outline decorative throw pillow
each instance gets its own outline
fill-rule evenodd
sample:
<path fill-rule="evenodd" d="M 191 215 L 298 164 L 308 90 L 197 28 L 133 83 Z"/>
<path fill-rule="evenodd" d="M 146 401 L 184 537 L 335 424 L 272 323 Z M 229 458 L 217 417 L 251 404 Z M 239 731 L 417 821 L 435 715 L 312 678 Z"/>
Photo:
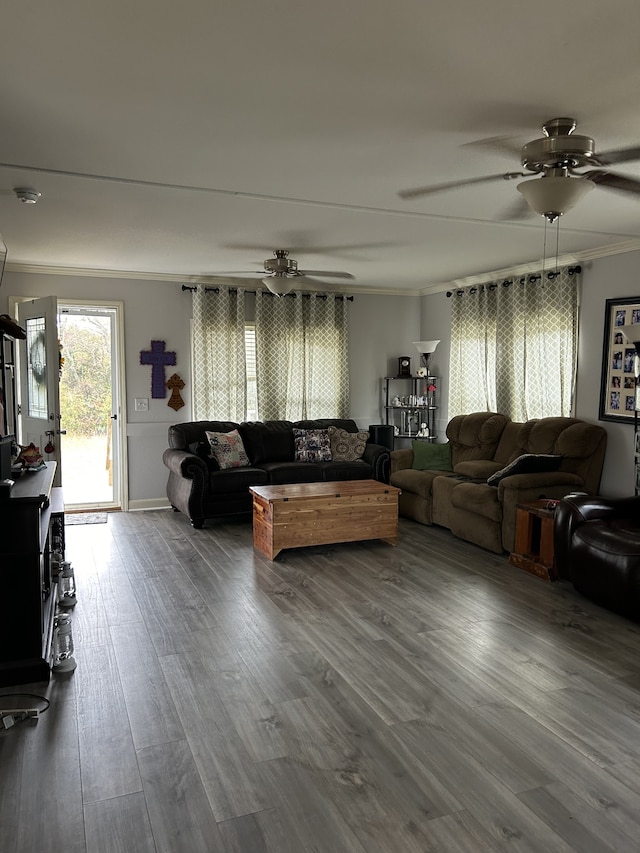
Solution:
<path fill-rule="evenodd" d="M 413 454 L 413 461 L 412 468 L 418 470 L 432 470 L 451 471 L 452 469 L 450 443 L 434 443 L 417 440 L 412 440 Z"/>
<path fill-rule="evenodd" d="M 294 428 L 293 431 L 295 450 L 295 461 L 311 462 L 332 461 L 330 438 L 329 429 L 313 429 L 307 430 Z"/>
<path fill-rule="evenodd" d="M 249 466 L 250 462 L 245 450 L 242 439 L 237 429 L 226 433 L 210 432 L 205 433 L 211 447 L 211 452 L 218 463 L 221 469 L 225 469 Z"/>
<path fill-rule="evenodd" d="M 555 471 L 559 469 L 563 456 L 554 454 L 523 454 L 503 468 L 496 472 L 487 479 L 487 484 L 496 487 L 503 478 L 517 474 L 542 473 Z"/>
<path fill-rule="evenodd" d="M 341 461 L 350 462 L 362 459 L 369 436 L 369 431 L 361 431 L 353 433 L 341 428 L 330 426 L 328 429 L 330 436 L 331 457 L 333 461 Z"/>

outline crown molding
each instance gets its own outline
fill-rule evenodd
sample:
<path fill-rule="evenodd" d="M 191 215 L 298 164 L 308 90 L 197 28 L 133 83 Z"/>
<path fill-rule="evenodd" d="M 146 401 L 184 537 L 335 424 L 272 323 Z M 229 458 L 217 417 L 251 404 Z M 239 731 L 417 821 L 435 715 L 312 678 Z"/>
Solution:
<path fill-rule="evenodd" d="M 239 280 L 246 282 L 249 288 L 259 287 L 262 279 L 221 277 L 140 271 L 40 265 L 7 261 L 5 272 L 73 276 L 134 280 L 172 282 L 182 285 L 214 284 L 237 285 Z M 322 291 L 351 295 L 378 295 L 398 297 L 426 296 L 457 288 L 480 284 L 500 278 L 523 275 L 541 270 L 543 260 L 539 259 L 531 262 L 426 286 L 420 289 L 400 289 L 388 287 L 360 287 L 356 285 L 340 286 L 326 285 Z M 630 240 L 559 256 L 558 264 L 563 266 L 579 263 L 587 264 L 589 261 L 609 256 L 640 251 L 640 237 Z M 303 285 L 298 289 L 311 292 L 319 289 Z M 551 263 L 551 259 L 547 258 L 547 263 Z"/>
<path fill-rule="evenodd" d="M 201 285 L 212 285 L 237 286 L 241 280 L 247 288 L 253 289 L 262 286 L 260 278 L 239 278 L 204 275 L 185 275 L 153 272 L 41 265 L 16 262 L 6 262 L 6 272 L 48 275 L 76 276 L 130 280 L 138 280 L 172 282 L 182 285 L 196 286 Z M 356 285 L 334 286 L 328 284 L 322 288 L 322 292 L 331 292 L 349 295 L 360 295 L 419 296 L 420 292 L 413 289 L 400 289 L 385 287 L 360 287 Z M 320 288 L 302 285 L 298 289 L 309 292 L 315 292 Z"/>
<path fill-rule="evenodd" d="M 422 296 L 431 295 L 452 289 L 481 284 L 493 281 L 502 278 L 515 277 L 540 271 L 543 265 L 543 258 L 529 263 L 490 271 L 425 287 L 418 292 Z M 609 256 L 640 251 L 640 237 L 630 240 L 609 245 L 558 256 L 557 260 L 558 266 L 565 266 L 577 263 L 587 265 L 591 261 Z M 556 261 L 555 257 L 546 259 L 547 266 Z"/>

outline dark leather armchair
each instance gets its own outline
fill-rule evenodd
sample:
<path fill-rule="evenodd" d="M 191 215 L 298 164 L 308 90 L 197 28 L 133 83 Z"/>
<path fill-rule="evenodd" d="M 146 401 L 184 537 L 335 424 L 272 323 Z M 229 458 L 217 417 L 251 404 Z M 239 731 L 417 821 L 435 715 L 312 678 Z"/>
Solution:
<path fill-rule="evenodd" d="M 556 565 L 560 579 L 570 580 L 579 592 L 601 605 L 640 622 L 640 497 L 608 499 L 604 497 L 572 494 L 562 499 L 557 506 L 554 523 L 554 548 Z"/>

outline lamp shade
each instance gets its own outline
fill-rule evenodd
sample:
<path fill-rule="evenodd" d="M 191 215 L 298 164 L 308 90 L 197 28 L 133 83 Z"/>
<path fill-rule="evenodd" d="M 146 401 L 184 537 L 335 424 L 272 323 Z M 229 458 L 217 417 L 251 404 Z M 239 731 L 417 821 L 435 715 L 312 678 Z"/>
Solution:
<path fill-rule="evenodd" d="M 420 354 L 429 354 L 434 352 L 440 340 L 433 340 L 431 341 L 421 341 L 413 342 L 417 349 Z"/>
<path fill-rule="evenodd" d="M 539 178 L 533 178 L 517 184 L 518 191 L 523 195 L 530 208 L 537 213 L 553 220 L 575 206 L 589 190 L 594 188 L 593 182 L 586 178 L 579 178 L 552 176 L 543 176 Z"/>
<path fill-rule="evenodd" d="M 276 275 L 263 278 L 262 282 L 268 289 L 272 293 L 277 296 L 283 296 L 289 293 L 293 286 L 293 279 L 288 278 L 284 275 L 275 274 Z"/>

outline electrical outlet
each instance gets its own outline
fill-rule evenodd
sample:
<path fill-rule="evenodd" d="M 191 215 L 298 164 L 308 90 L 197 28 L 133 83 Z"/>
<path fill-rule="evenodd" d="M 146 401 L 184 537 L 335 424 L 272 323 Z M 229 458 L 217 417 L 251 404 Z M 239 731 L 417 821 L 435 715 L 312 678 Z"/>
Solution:
<path fill-rule="evenodd" d="M 135 412 L 147 412 L 149 409 L 149 398 L 135 398 L 134 402 L 135 406 Z"/>

